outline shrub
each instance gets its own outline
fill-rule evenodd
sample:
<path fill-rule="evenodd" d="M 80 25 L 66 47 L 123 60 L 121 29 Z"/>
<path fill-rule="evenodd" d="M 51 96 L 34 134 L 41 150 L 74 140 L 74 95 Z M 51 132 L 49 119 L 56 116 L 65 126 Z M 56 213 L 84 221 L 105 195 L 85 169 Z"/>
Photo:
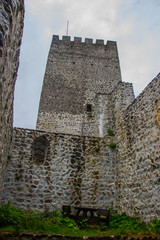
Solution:
<path fill-rule="evenodd" d="M 111 142 L 109 145 L 110 148 L 115 149 L 116 147 L 116 143 Z"/>
<path fill-rule="evenodd" d="M 109 226 L 111 228 L 118 228 L 118 234 L 122 234 L 122 235 L 126 233 L 126 232 L 130 232 L 134 234 L 138 232 L 143 232 L 147 231 L 147 227 L 143 222 L 136 219 L 128 216 L 124 213 L 120 215 L 117 215 L 111 216 L 111 218 Z"/>
<path fill-rule="evenodd" d="M 148 226 L 148 230 L 155 234 L 160 234 L 160 220 L 156 219 L 152 221 Z"/>
<path fill-rule="evenodd" d="M 109 136 L 114 136 L 115 135 L 113 131 L 114 130 L 108 129 L 108 132 Z"/>
<path fill-rule="evenodd" d="M 19 229 L 20 228 L 25 217 L 25 213 L 24 212 L 21 208 L 14 206 L 11 205 L 11 202 L 8 202 L 8 204 L 2 205 L 0 209 L 0 227 L 2 227 L 12 225 Z"/>
<path fill-rule="evenodd" d="M 51 213 L 47 212 L 42 213 L 38 211 L 34 211 L 26 212 L 24 211 L 20 208 L 12 205 L 10 201 L 6 204 L 1 206 L 0 211 L 0 228 L 5 227 L 12 226 L 17 230 L 27 230 L 35 232 L 51 232 L 58 233 L 62 231 L 62 225 L 64 229 L 67 228 L 72 228 L 72 232 L 78 230 L 78 226 L 74 220 L 68 218 L 64 218 L 63 216 L 60 212 L 56 211 Z"/>

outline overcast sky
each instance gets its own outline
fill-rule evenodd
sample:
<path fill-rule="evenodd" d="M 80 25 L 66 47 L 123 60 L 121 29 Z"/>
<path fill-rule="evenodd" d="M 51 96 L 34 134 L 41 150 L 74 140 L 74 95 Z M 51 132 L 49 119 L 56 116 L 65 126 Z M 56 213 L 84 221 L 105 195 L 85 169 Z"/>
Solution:
<path fill-rule="evenodd" d="M 160 0 L 25 0 L 26 6 L 24 32 L 20 60 L 20 66 L 16 85 L 14 109 L 14 126 L 34 129 L 36 124 L 40 94 L 50 45 L 53 33 L 61 37 L 66 34 L 67 19 L 69 22 L 69 34 L 73 40 L 74 36 L 85 38 L 93 38 L 95 43 L 96 39 L 112 40 L 117 41 L 121 68 L 122 78 L 123 81 L 133 83 L 136 97 L 145 87 L 160 71 Z"/>

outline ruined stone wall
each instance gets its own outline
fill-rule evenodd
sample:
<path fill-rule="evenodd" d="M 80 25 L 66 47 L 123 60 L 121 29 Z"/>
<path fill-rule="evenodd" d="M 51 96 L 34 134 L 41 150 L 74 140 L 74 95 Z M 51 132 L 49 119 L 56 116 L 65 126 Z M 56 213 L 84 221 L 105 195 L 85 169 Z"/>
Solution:
<path fill-rule="evenodd" d="M 24 5 L 23 0 L 0 0 L 0 192 L 1 188 L 7 157 L 8 159 L 12 132 L 13 116 L 13 108 L 14 88 L 15 82 L 17 75 L 17 71 L 19 63 L 19 57 L 20 47 L 22 35 L 23 26 L 24 10 Z"/>
<path fill-rule="evenodd" d="M 154 218 L 160 218 L 160 167 L 160 73 L 145 89 L 124 112 L 124 117 L 119 118 L 117 121 L 117 170 L 118 174 L 117 183 L 116 182 L 119 202 L 119 211 L 121 212 L 125 211 L 127 214 L 138 217 L 146 221 L 150 221 Z"/>
<path fill-rule="evenodd" d="M 119 84 L 115 87 L 111 93 L 107 94 L 97 94 L 96 99 L 96 112 L 97 122 L 99 122 L 99 133 L 100 137 L 102 137 L 108 134 L 108 129 L 109 129 L 113 130 L 116 135 L 116 128 L 117 122 L 122 115 L 123 117 L 123 111 L 133 102 L 135 98 L 134 95 L 133 86 L 131 83 L 119 82 Z"/>
<path fill-rule="evenodd" d="M 85 137 L 44 132 L 40 131 L 21 129 L 15 128 L 13 133 L 12 154 L 11 158 L 8 159 L 7 172 L 3 187 L 3 191 L 0 200 L 3 203 L 10 200 L 15 204 L 26 209 L 38 209 L 43 210 L 47 209 L 51 210 L 56 209 L 61 209 L 63 204 L 80 205 L 91 207 L 111 207 L 116 208 L 116 200 L 115 184 L 116 174 L 115 170 L 116 162 L 116 152 L 108 146 L 111 141 L 112 143 L 114 137 L 106 136 L 105 138 Z"/>
<path fill-rule="evenodd" d="M 49 131 L 74 134 L 78 135 L 99 136 L 99 120 L 96 115 L 97 112 L 95 99 L 97 94 L 109 94 L 121 80 L 121 76 L 116 42 L 109 41 L 105 45 L 103 40 L 97 40 L 95 44 L 93 43 L 92 39 L 87 39 L 83 43 L 80 38 L 75 38 L 74 41 L 70 41 L 70 37 L 64 37 L 60 41 L 58 36 L 53 36 L 53 39 L 50 50 L 44 80 L 41 97 L 37 125 L 37 129 Z M 91 108 L 91 111 L 88 110 L 89 104 Z"/>

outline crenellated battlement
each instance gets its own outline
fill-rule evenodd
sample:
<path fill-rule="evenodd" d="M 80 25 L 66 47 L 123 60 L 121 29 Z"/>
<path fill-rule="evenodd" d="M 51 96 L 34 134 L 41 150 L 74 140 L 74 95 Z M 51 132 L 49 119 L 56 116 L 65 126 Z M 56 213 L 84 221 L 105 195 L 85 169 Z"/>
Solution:
<path fill-rule="evenodd" d="M 54 44 L 61 43 L 73 43 L 78 44 L 76 43 L 81 44 L 79 43 L 84 44 L 100 45 L 103 46 L 116 46 L 116 42 L 114 41 L 107 41 L 106 45 L 104 42 L 104 40 L 100 39 L 96 39 L 96 42 L 94 43 L 92 38 L 85 38 L 85 42 L 84 40 L 83 42 L 81 37 L 74 37 L 74 40 L 72 41 L 70 36 L 62 36 L 62 39 L 59 38 L 59 35 L 53 35 L 52 43 Z"/>

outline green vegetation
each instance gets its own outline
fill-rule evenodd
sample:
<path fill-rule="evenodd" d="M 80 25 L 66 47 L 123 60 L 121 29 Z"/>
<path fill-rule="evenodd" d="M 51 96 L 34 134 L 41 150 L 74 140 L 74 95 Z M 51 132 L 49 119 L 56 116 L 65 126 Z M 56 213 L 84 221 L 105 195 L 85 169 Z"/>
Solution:
<path fill-rule="evenodd" d="M 95 151 L 98 152 L 100 151 L 100 146 L 99 145 L 95 147 Z"/>
<path fill-rule="evenodd" d="M 109 136 L 114 136 L 115 135 L 113 131 L 114 130 L 108 129 L 108 132 Z"/>
<path fill-rule="evenodd" d="M 136 235 L 140 233 L 143 234 L 147 233 L 148 235 L 148 230 L 147 225 L 146 225 L 141 221 L 138 220 L 134 218 L 132 218 L 128 216 L 124 213 L 121 215 L 119 215 L 111 216 L 110 227 L 112 229 L 116 229 L 117 234 L 120 235 Z"/>
<path fill-rule="evenodd" d="M 115 149 L 116 147 L 116 143 L 111 142 L 109 145 L 110 148 Z"/>
<path fill-rule="evenodd" d="M 74 220 L 66 218 L 63 218 L 62 214 L 56 211 L 55 211 L 51 213 L 45 212 L 46 213 L 41 213 L 38 211 L 32 211 L 26 212 L 21 209 L 21 208 L 14 206 L 13 206 L 10 201 L 9 203 L 1 206 L 0 211 L 0 228 L 5 230 L 5 232 L 7 228 L 12 229 L 17 232 L 26 231 L 24 232 L 53 233 L 57 234 L 60 233 L 65 235 L 67 235 L 70 231 L 71 235 L 75 235 L 78 230 L 78 227 Z"/>
<path fill-rule="evenodd" d="M 96 236 L 117 235 L 142 236 L 155 236 L 160 234 L 160 220 L 154 220 L 151 224 L 147 225 L 137 219 L 128 217 L 126 214 L 118 215 L 111 215 L 110 222 L 109 226 L 106 226 L 104 222 L 99 225 L 90 225 L 87 223 L 87 219 L 77 222 L 72 219 L 62 217 L 64 216 L 59 212 L 55 211 L 51 213 L 46 212 L 41 214 L 39 211 L 35 211 L 25 212 L 21 208 L 14 206 L 9 202 L 8 204 L 1 206 L 0 211 L 0 232 L 26 232 L 54 234 L 58 234 L 74 236 Z"/>

